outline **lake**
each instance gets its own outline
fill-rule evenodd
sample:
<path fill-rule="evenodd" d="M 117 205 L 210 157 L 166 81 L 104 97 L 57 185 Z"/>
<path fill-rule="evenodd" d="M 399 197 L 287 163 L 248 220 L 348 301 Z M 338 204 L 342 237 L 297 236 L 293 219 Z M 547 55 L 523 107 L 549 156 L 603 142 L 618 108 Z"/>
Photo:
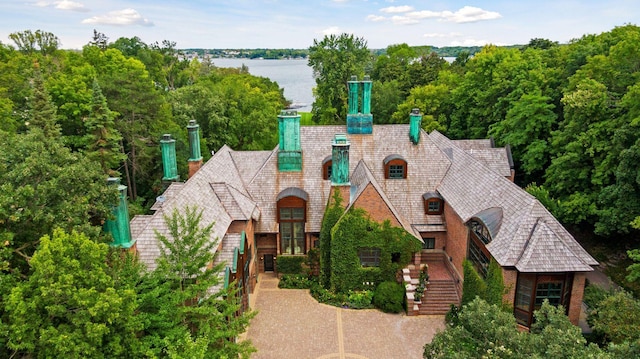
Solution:
<path fill-rule="evenodd" d="M 237 68 L 246 65 L 252 75 L 266 77 L 278 83 L 279 86 L 284 89 L 284 95 L 287 100 L 291 101 L 293 106 L 300 106 L 295 110 L 303 112 L 310 112 L 314 101 L 312 90 L 315 85 L 312 68 L 308 66 L 306 59 L 279 60 L 251 59 L 229 58 L 213 58 L 212 60 L 215 66 L 220 67 L 230 67 Z"/>

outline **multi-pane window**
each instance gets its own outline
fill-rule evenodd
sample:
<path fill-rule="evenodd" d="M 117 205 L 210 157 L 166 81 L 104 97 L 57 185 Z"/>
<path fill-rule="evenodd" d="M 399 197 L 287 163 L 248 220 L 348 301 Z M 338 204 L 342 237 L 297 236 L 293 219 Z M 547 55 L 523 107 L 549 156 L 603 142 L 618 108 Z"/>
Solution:
<path fill-rule="evenodd" d="M 543 303 L 544 299 L 547 299 L 551 305 L 557 306 L 561 304 L 562 298 L 562 282 L 548 282 L 546 283 L 538 283 L 536 287 L 535 309 L 539 309 Z"/>
<path fill-rule="evenodd" d="M 380 254 L 381 252 L 379 248 L 362 248 L 358 250 L 358 255 L 360 259 L 361 265 L 364 267 L 379 267 L 380 263 Z"/>
<path fill-rule="evenodd" d="M 423 244 L 422 249 L 434 249 L 435 247 L 435 238 L 423 238 L 424 243 Z"/>
<path fill-rule="evenodd" d="M 567 281 L 572 279 L 564 275 L 544 275 L 528 273 L 519 273 L 516 288 L 514 307 L 514 314 L 518 323 L 525 326 L 530 326 L 534 319 L 534 311 L 540 308 L 545 299 L 552 305 L 557 306 L 563 304 L 564 295 L 568 295 L 567 288 L 571 286 Z M 566 309 L 564 310 L 568 310 L 568 303 L 565 303 Z"/>
<path fill-rule="evenodd" d="M 305 235 L 304 228 L 305 208 L 285 208 L 279 208 L 280 226 L 280 230 L 281 250 L 283 254 L 305 254 Z"/>
<path fill-rule="evenodd" d="M 304 220 L 304 208 L 280 208 L 280 220 Z"/>
<path fill-rule="evenodd" d="M 389 168 L 389 174 L 388 178 L 393 179 L 400 179 L 405 178 L 405 166 L 403 165 L 390 165 Z"/>
<path fill-rule="evenodd" d="M 305 241 L 304 230 L 304 222 L 280 222 L 280 229 L 282 252 L 284 254 L 304 254 Z"/>
<path fill-rule="evenodd" d="M 469 225 L 472 231 L 472 232 L 476 234 L 481 241 L 485 244 L 486 244 L 490 243 L 492 239 L 487 227 L 478 221 L 472 220 Z"/>
<path fill-rule="evenodd" d="M 487 273 L 490 260 L 489 259 L 475 242 L 472 238 L 469 241 L 469 251 L 468 255 L 469 259 L 472 263 L 479 274 L 486 278 Z"/>
<path fill-rule="evenodd" d="M 407 178 L 407 161 L 398 154 L 392 154 L 388 156 L 383 160 L 385 179 L 402 179 Z"/>
<path fill-rule="evenodd" d="M 428 208 L 427 213 L 430 214 L 437 214 L 441 212 L 441 202 L 438 200 L 432 200 L 428 202 Z"/>

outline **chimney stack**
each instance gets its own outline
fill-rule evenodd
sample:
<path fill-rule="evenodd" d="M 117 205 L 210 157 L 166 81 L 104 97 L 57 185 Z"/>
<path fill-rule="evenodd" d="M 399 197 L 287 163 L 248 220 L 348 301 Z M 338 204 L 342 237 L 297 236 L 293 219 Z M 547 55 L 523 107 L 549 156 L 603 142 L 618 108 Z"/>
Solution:
<path fill-rule="evenodd" d="M 179 178 L 177 170 L 176 154 L 175 147 L 175 139 L 172 139 L 170 134 L 164 134 L 162 140 L 160 140 L 162 154 L 163 170 L 163 181 L 177 181 Z"/>
<path fill-rule="evenodd" d="M 372 114 L 370 113 L 371 103 L 371 94 L 372 82 L 368 76 L 364 77 L 363 81 L 357 81 L 357 76 L 352 76 L 351 80 L 348 83 L 349 90 L 347 122 L 347 134 L 371 134 L 373 122 Z M 363 93 L 362 94 L 362 108 L 359 108 L 359 85 L 362 84 Z"/>
<path fill-rule="evenodd" d="M 111 177 L 107 179 L 108 186 L 117 186 L 119 194 L 119 200 L 118 205 L 113 208 L 113 214 L 116 219 L 107 219 L 104 226 L 104 230 L 112 235 L 114 240 L 111 245 L 114 247 L 118 247 L 127 249 L 132 247 L 135 242 L 131 238 L 131 234 L 126 194 L 127 187 L 120 184 L 120 179 L 115 177 Z"/>
<path fill-rule="evenodd" d="M 410 114 L 410 130 L 409 135 L 411 142 L 415 145 L 419 143 L 420 137 L 421 123 L 422 115 L 418 108 L 414 108 Z"/>
<path fill-rule="evenodd" d="M 279 125 L 279 140 L 278 163 L 278 169 L 282 172 L 300 172 L 302 169 L 302 155 L 300 139 L 300 115 L 295 111 L 282 111 L 278 117 Z"/>
<path fill-rule="evenodd" d="M 350 143 L 347 138 L 346 134 L 335 134 L 335 136 L 332 145 L 332 163 L 331 184 L 334 186 L 338 186 L 349 185 L 349 151 Z"/>
<path fill-rule="evenodd" d="M 203 159 L 201 153 L 200 145 L 199 126 L 195 120 L 190 120 L 188 126 L 187 125 L 189 139 L 190 157 L 188 160 L 189 174 L 190 179 L 200 168 L 203 162 Z"/>

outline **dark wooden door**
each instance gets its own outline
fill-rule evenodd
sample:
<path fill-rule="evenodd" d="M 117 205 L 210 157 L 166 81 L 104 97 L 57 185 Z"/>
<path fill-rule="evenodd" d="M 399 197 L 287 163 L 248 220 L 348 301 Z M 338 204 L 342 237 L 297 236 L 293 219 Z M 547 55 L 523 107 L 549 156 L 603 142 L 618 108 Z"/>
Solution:
<path fill-rule="evenodd" d="M 274 271 L 274 256 L 271 254 L 265 254 L 264 257 L 264 271 L 266 272 L 270 272 Z"/>

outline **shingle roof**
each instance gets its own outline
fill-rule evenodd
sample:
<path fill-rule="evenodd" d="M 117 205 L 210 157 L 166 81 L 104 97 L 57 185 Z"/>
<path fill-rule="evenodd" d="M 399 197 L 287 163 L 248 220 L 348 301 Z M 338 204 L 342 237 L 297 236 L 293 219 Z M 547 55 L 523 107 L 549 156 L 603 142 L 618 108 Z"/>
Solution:
<path fill-rule="evenodd" d="M 486 221 L 495 219 L 493 241 L 486 246 L 493 257 L 503 266 L 513 266 L 523 271 L 562 271 L 567 270 L 586 271 L 597 263 L 536 199 L 505 178 L 509 163 L 505 149 L 493 148 L 490 140 L 452 141 L 436 131 L 430 134 L 420 131 L 420 143 L 414 146 L 409 139 L 409 125 L 375 125 L 371 135 L 347 135 L 350 145 L 350 172 L 354 199 L 369 185 L 373 186 L 402 225 L 413 233 L 447 230 L 442 216 L 425 215 L 423 194 L 437 191 L 465 223 L 474 216 Z M 279 172 L 277 162 L 277 147 L 271 151 L 233 151 L 224 145 L 187 183 L 170 186 L 164 201 L 153 216 L 137 217 L 132 221 L 141 260 L 153 269 L 159 252 L 154 231 L 166 233 L 166 226 L 162 216 L 190 205 L 196 205 L 203 210 L 203 226 L 214 223 L 212 238 L 223 238 L 232 220 L 256 219 L 255 232 L 274 233 L 278 231 L 276 212 L 278 195 L 292 188 L 307 195 L 307 220 L 305 228 L 306 232 L 319 232 L 332 183 L 322 178 L 322 163 L 331 153 L 331 146 L 335 133 L 345 133 L 345 126 L 303 126 L 300 130 L 303 163 L 301 172 Z M 407 160 L 407 179 L 385 179 L 384 161 L 390 154 Z M 555 258 L 543 258 L 552 254 L 555 247 L 558 252 Z"/>
<path fill-rule="evenodd" d="M 534 271 L 541 272 L 563 271 L 569 269 L 577 271 L 590 271 L 597 263 L 575 240 L 562 226 L 535 198 L 513 183 L 488 168 L 439 132 L 435 131 L 429 135 L 441 150 L 450 152 L 451 166 L 437 190 L 464 222 L 474 217 L 487 217 L 491 208 L 500 208 L 502 212 L 502 220 L 493 237 L 493 241 L 485 246 L 500 265 L 516 267 L 520 270 L 533 270 L 533 264 L 541 264 Z M 540 257 L 546 255 L 553 255 L 553 248 L 558 248 L 558 256 L 564 259 L 561 267 L 554 260 Z M 538 222 L 543 222 L 549 230 L 535 230 Z M 552 252 L 544 252 L 530 246 L 542 245 Z M 568 250 L 572 254 L 566 256 Z"/>
<path fill-rule="evenodd" d="M 211 241 L 224 237 L 233 218 L 226 211 L 211 185 L 211 179 L 237 185 L 242 185 L 241 178 L 230 156 L 230 149 L 224 145 L 211 159 L 204 164 L 196 174 L 181 186 L 177 186 L 180 190 L 166 199 L 161 208 L 154 213 L 152 217 L 146 220 L 146 226 L 134 238 L 137 242 L 137 248 L 140 260 L 151 270 L 156 268 L 156 260 L 160 254 L 160 250 L 156 232 L 168 236 L 168 229 L 164 219 L 165 215 L 170 216 L 175 209 L 182 213 L 187 206 L 196 207 L 202 211 L 201 225 L 204 227 L 213 224 L 211 237 Z M 238 190 L 248 197 L 248 192 L 242 188 Z"/>

